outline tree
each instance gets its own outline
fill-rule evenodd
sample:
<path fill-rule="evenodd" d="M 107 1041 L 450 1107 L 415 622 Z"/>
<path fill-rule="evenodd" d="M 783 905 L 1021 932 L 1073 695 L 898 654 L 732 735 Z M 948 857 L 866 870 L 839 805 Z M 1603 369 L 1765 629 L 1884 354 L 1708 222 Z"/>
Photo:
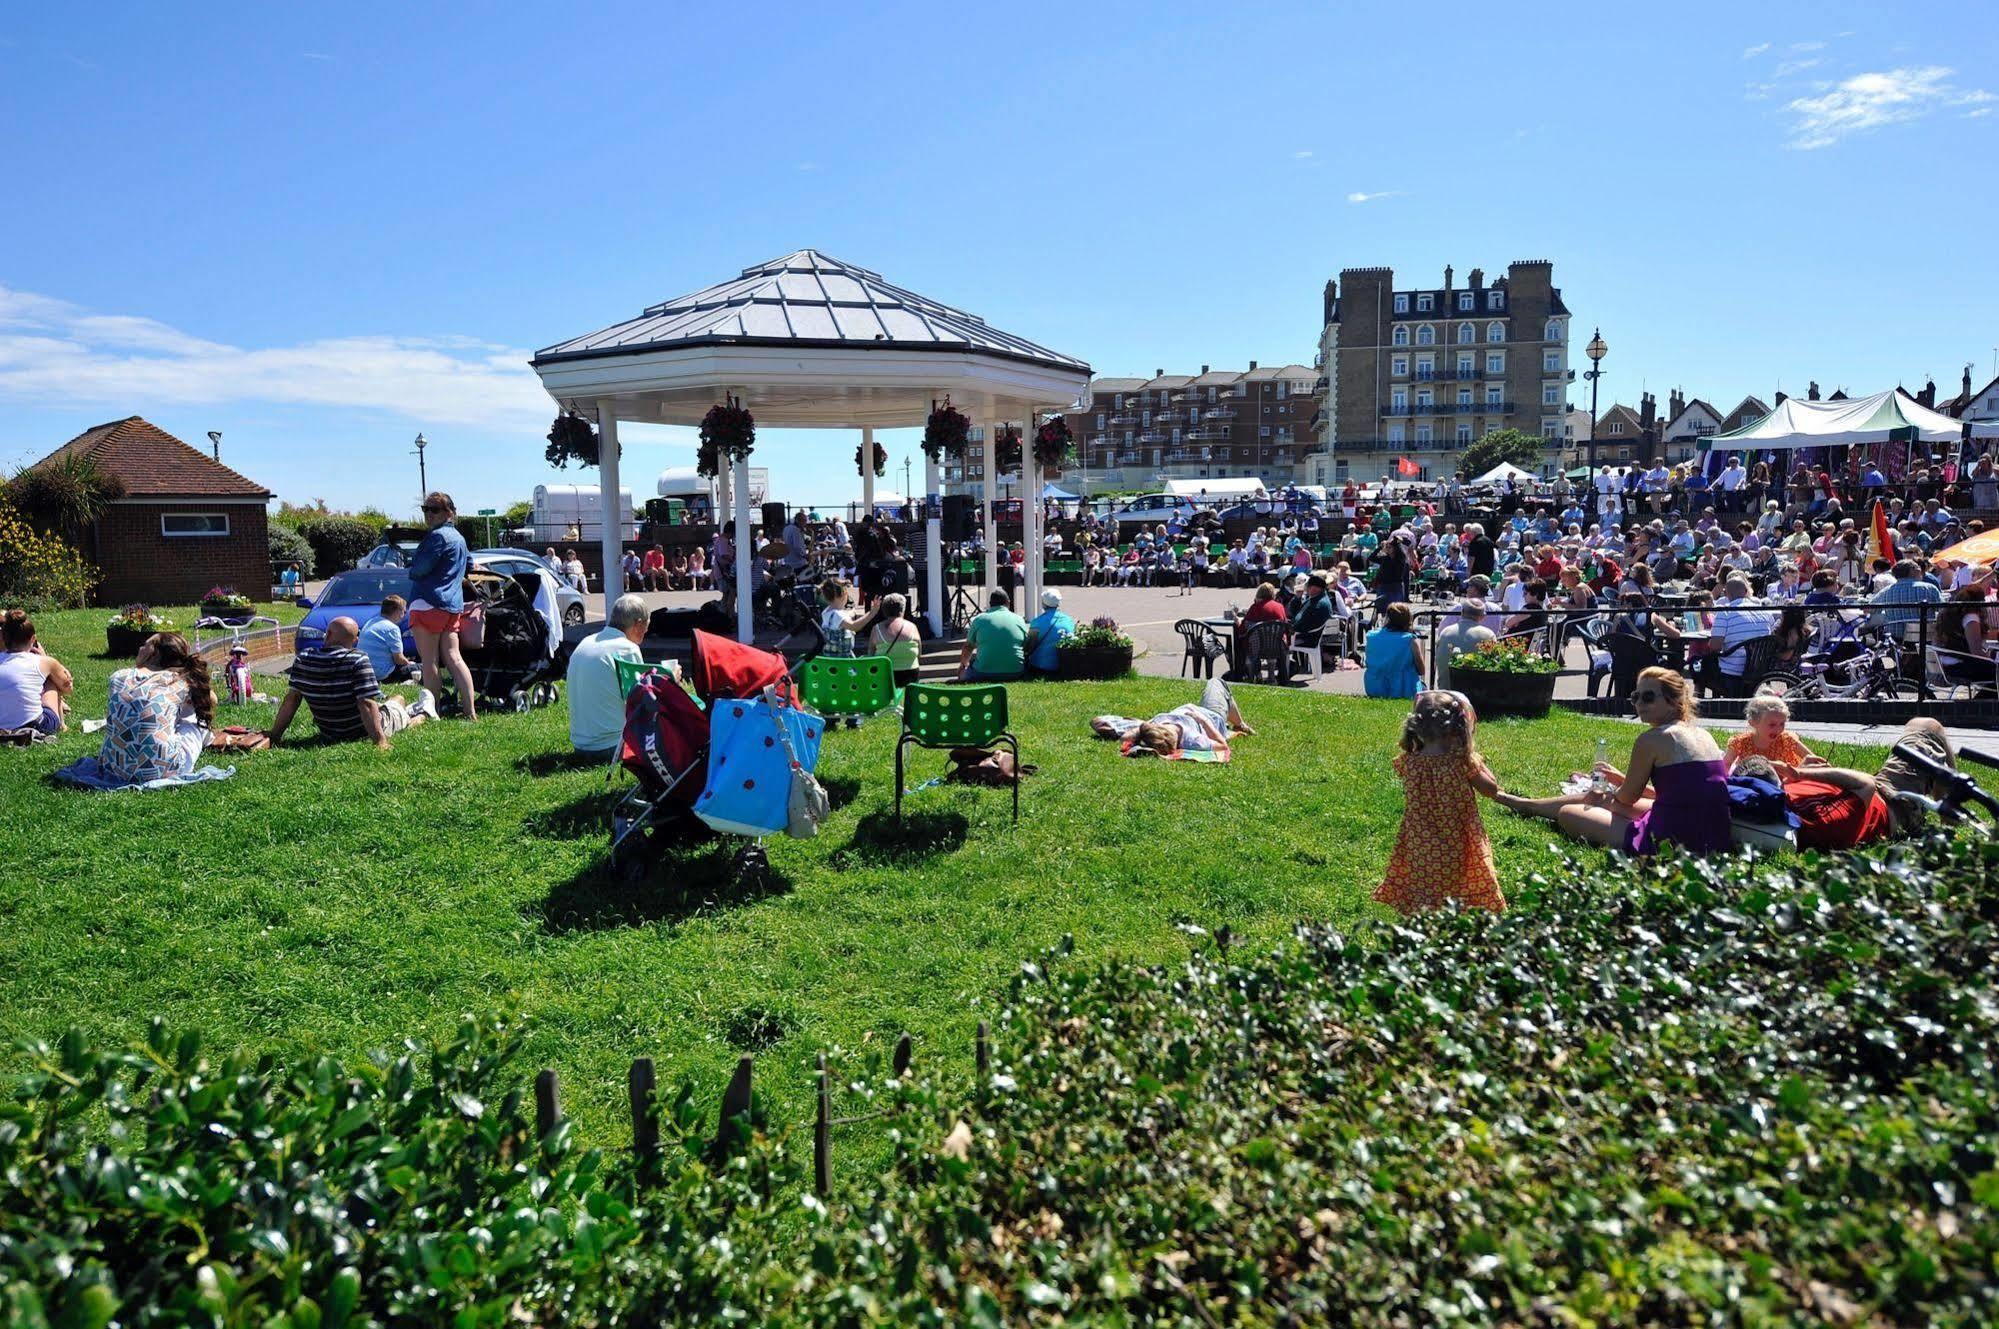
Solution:
<path fill-rule="evenodd" d="M 1509 428 L 1490 432 L 1466 448 L 1460 456 L 1459 471 L 1467 479 L 1476 478 L 1502 464 L 1508 463 L 1531 471 L 1538 470 L 1548 445 L 1546 439 L 1515 429 Z"/>
<path fill-rule="evenodd" d="M 65 453 L 16 473 L 4 489 L 14 508 L 35 528 L 80 549 L 84 532 L 101 517 L 109 503 L 124 496 L 126 486 L 87 457 Z"/>

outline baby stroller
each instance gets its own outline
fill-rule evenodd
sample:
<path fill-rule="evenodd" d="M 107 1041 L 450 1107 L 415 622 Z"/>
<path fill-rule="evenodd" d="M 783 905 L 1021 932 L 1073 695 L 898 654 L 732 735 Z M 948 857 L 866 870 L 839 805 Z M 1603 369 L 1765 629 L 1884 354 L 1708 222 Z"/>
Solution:
<path fill-rule="evenodd" d="M 641 881 L 655 866 L 667 838 L 694 820 L 697 803 L 705 805 L 701 819 L 715 829 L 754 835 L 756 830 L 709 814 L 705 807 L 715 799 L 710 780 L 711 739 L 719 727 L 734 736 L 746 726 L 786 724 L 785 734 L 769 733 L 764 744 L 775 755 L 782 737 L 808 770 L 815 764 L 822 720 L 799 709 L 789 666 L 782 655 L 745 646 L 718 635 L 696 629 L 686 676 L 696 695 L 691 696 L 669 672 L 641 675 L 626 698 L 626 718 L 618 763 L 634 777 L 634 787 L 613 807 L 609 858 L 613 872 L 629 882 Z M 768 872 L 762 846 L 752 838 L 737 855 L 737 872 L 752 883 Z M 741 702 L 720 715 L 720 706 Z"/>
<path fill-rule="evenodd" d="M 471 673 L 476 694 L 483 709 L 522 712 L 551 704 L 557 699 L 555 659 L 559 639 L 536 601 L 543 592 L 538 575 L 522 574 L 518 578 L 475 568 L 466 575 L 464 585 L 467 609 L 483 615 L 483 627 L 477 647 L 467 644 L 461 630 L 461 653 Z"/>

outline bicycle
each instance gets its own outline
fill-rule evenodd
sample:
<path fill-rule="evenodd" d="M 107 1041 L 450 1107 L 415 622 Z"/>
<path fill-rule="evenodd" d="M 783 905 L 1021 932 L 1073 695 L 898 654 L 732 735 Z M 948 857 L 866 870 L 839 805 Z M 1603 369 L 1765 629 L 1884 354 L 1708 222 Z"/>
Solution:
<path fill-rule="evenodd" d="M 1969 774 L 1936 761 L 1925 752 L 1906 743 L 1897 743 L 1893 750 L 1895 754 L 1929 775 L 1934 783 L 1944 785 L 1944 796 L 1935 799 L 1912 793 L 1898 794 L 1898 798 L 1916 803 L 1947 825 L 1958 825 L 1975 820 L 1974 814 L 1966 810 L 1966 804 L 1973 805 L 1983 812 L 1988 823 L 1999 826 L 1999 800 L 1981 788 Z M 1956 753 L 1959 757 L 1993 769 L 1999 769 L 1999 759 L 1974 749 L 1962 748 Z"/>
<path fill-rule="evenodd" d="M 1844 700 L 1917 700 L 1919 683 L 1902 672 L 1900 642 L 1880 628 L 1866 627 L 1855 636 L 1860 653 L 1842 659 L 1824 655 L 1806 656 L 1796 671 L 1770 671 L 1759 680 L 1755 693 L 1799 701 Z"/>

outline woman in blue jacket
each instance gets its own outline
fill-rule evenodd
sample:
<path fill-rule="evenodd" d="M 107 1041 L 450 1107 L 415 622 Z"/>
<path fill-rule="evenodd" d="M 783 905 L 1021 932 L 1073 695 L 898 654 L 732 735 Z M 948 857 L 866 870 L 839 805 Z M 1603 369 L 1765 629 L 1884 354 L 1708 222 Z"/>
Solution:
<path fill-rule="evenodd" d="M 434 695 L 440 695 L 440 667 L 451 674 L 465 718 L 476 718 L 474 689 L 470 671 L 460 652 L 459 631 L 464 610 L 463 581 L 469 566 L 469 548 L 455 526 L 456 507 L 449 495 L 435 491 L 424 499 L 422 510 L 429 529 L 409 563 L 410 594 L 408 620 L 420 655 L 422 684 Z"/>

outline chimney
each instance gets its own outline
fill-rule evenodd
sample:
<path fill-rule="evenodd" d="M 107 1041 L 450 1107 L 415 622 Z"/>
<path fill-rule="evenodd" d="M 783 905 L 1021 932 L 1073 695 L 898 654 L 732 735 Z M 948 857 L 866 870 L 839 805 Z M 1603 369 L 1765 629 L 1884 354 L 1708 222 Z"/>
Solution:
<path fill-rule="evenodd" d="M 1476 291 L 1482 289 L 1484 275 L 1481 268 L 1473 268 L 1469 274 L 1469 282 L 1470 288 Z"/>
<path fill-rule="evenodd" d="M 1329 278 L 1324 286 L 1322 323 L 1329 324 L 1333 322 L 1337 298 L 1337 285 L 1335 280 Z"/>
<path fill-rule="evenodd" d="M 1916 395 L 1916 399 L 1926 408 L 1934 409 L 1936 387 L 1933 379 L 1926 378 L 1925 384 L 1922 390 Z"/>
<path fill-rule="evenodd" d="M 1248 371 L 1254 371 L 1257 367 L 1257 361 L 1251 359 L 1248 363 Z"/>
<path fill-rule="evenodd" d="M 1639 416 L 1641 428 L 1645 430 L 1650 430 L 1656 421 L 1656 397 L 1647 391 L 1641 395 Z"/>
<path fill-rule="evenodd" d="M 1201 375 L 1204 376 L 1210 372 L 1210 366 L 1204 363 L 1201 367 Z"/>
<path fill-rule="evenodd" d="M 1780 390 L 1775 393 L 1773 410 L 1776 407 L 1781 407 L 1788 399 L 1788 395 Z"/>
<path fill-rule="evenodd" d="M 1968 403 L 1972 393 L 1971 374 L 1971 366 L 1967 363 L 1963 371 L 1962 378 L 1961 399 Z"/>
<path fill-rule="evenodd" d="M 1675 388 L 1669 395 L 1669 404 L 1668 421 L 1675 420 L 1685 411 L 1686 401 L 1681 390 Z"/>
<path fill-rule="evenodd" d="M 1446 291 L 1452 290 L 1453 280 L 1453 269 L 1451 265 L 1447 264 L 1444 270 L 1444 280 L 1443 284 Z"/>
<path fill-rule="evenodd" d="M 1808 382 L 1808 393 L 1807 400 L 1815 402 L 1821 400 L 1821 394 L 1819 386 L 1815 379 Z"/>

